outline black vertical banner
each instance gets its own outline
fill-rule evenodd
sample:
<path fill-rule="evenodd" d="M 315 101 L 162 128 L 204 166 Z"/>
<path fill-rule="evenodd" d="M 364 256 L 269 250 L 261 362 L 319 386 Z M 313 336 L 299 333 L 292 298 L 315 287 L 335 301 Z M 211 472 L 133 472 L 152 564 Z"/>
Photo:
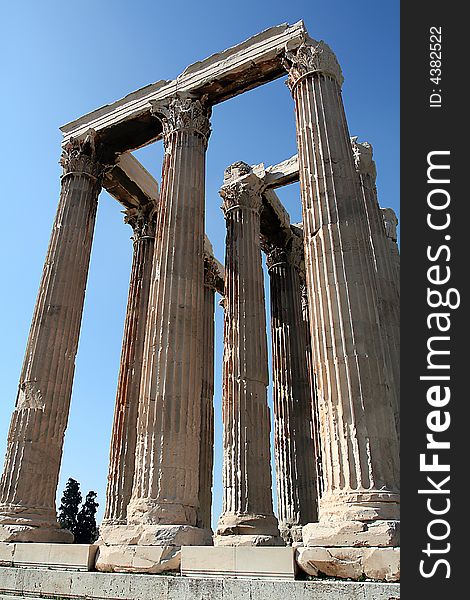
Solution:
<path fill-rule="evenodd" d="M 470 536 L 469 468 L 470 448 L 469 410 L 470 398 L 464 382 L 466 374 L 470 374 L 468 300 L 466 280 L 470 275 L 469 191 L 463 180 L 470 175 L 470 166 L 464 146 L 468 146 L 468 64 L 470 32 L 466 26 L 461 4 L 431 0 L 425 3 L 401 2 L 401 332 L 401 425 L 402 490 L 401 537 L 401 599 L 421 598 L 428 600 L 468 597 L 464 581 L 470 572 L 463 542 Z"/>

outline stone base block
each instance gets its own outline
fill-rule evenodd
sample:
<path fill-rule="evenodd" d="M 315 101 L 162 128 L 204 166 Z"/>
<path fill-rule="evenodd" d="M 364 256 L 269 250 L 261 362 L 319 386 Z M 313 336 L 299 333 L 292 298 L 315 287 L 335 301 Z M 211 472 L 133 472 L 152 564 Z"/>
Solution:
<path fill-rule="evenodd" d="M 296 549 L 296 560 L 299 567 L 308 574 L 314 576 L 321 574 L 333 577 L 358 580 L 365 577 L 376 581 L 397 582 L 400 578 L 400 548 L 384 547 L 367 548 L 347 547 L 340 548 L 326 547 L 304 547 Z"/>
<path fill-rule="evenodd" d="M 399 520 L 400 516 L 400 497 L 398 493 L 378 490 L 345 490 L 336 492 L 329 494 L 324 494 L 319 501 L 319 512 L 326 521 L 337 521 L 339 516 L 342 521 L 374 521 L 383 520 L 388 521 Z"/>
<path fill-rule="evenodd" d="M 98 546 L 94 545 L 80 544 L 59 544 L 37 543 L 0 543 L 0 566 L 27 567 L 70 570 L 81 571 L 89 571 L 94 569 L 95 557 Z"/>
<path fill-rule="evenodd" d="M 0 542 L 9 542 L 13 543 L 18 542 L 51 543 L 57 543 L 61 544 L 68 543 L 72 543 L 74 538 L 70 531 L 56 527 L 35 527 L 24 525 L 0 524 Z"/>
<path fill-rule="evenodd" d="M 284 540 L 279 536 L 255 535 L 214 535 L 214 545 L 218 547 L 233 547 L 237 546 L 246 547 L 266 547 L 285 546 Z"/>
<path fill-rule="evenodd" d="M 74 538 L 71 532 L 61 528 L 57 521 L 55 510 L 42 508 L 26 507 L 20 505 L 8 504 L 0 504 L 0 542 L 13 542 L 61 543 L 72 543 Z"/>
<path fill-rule="evenodd" d="M 23 598 L 33 599 L 46 598 L 53 600 L 63 600 L 67 598 L 75 600 L 89 600 L 96 597 L 105 600 L 125 599 L 130 600 L 193 600 L 210 599 L 219 600 L 223 598 L 232 600 L 249 598 L 261 600 L 400 600 L 400 586 L 395 583 L 361 582 L 316 579 L 309 581 L 246 579 L 239 579 L 231 577 L 219 578 L 201 578 L 166 576 L 148 576 L 129 573 L 123 574 L 88 572 L 84 573 L 0 567 L 0 598 L 15 600 Z"/>
<path fill-rule="evenodd" d="M 194 545 L 212 545 L 212 531 L 186 525 L 153 525 L 145 524 L 143 525 L 104 525 L 100 527 L 100 539 L 98 543 L 102 542 L 106 545 L 113 546 L 132 546 L 136 545 L 149 546 L 171 546 Z"/>
<path fill-rule="evenodd" d="M 103 572 L 126 573 L 145 573 L 152 574 L 173 571 L 179 571 L 181 560 L 181 550 L 180 546 L 146 545 L 121 546 L 117 545 L 112 546 L 100 545 L 98 552 L 95 566 L 96 570 Z"/>
<path fill-rule="evenodd" d="M 106 525 L 100 528 L 99 550 L 96 563 L 96 570 L 104 572 L 157 573 L 169 571 L 176 571 L 180 570 L 181 552 L 181 546 L 212 546 L 212 540 L 211 531 L 187 525 Z"/>
<path fill-rule="evenodd" d="M 286 544 L 281 537 L 279 532 L 277 520 L 273 515 L 239 514 L 225 513 L 220 517 L 214 539 L 214 546 L 282 546 Z"/>
<path fill-rule="evenodd" d="M 275 579 L 294 579 L 296 570 L 294 555 L 295 550 L 291 547 L 196 547 L 181 547 L 181 575 L 192 577 L 225 577 Z"/>
<path fill-rule="evenodd" d="M 376 547 L 395 547 L 400 545 L 400 522 L 394 520 L 390 521 L 381 520 L 372 522 L 360 521 L 351 521 L 310 523 L 303 527 L 302 533 L 303 545 L 310 547 L 363 547 L 367 546 Z"/>

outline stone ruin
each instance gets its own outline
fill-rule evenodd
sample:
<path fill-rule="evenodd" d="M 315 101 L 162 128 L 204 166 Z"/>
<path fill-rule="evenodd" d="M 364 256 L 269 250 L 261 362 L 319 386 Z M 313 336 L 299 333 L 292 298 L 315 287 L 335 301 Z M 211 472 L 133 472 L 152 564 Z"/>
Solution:
<path fill-rule="evenodd" d="M 396 581 L 399 576 L 399 256 L 396 241 L 396 217 L 391 209 L 379 209 L 371 145 L 350 137 L 341 98 L 343 78 L 337 59 L 326 43 L 312 40 L 301 22 L 272 28 L 232 48 L 191 65 L 173 81 L 159 81 L 63 126 L 61 193 L 34 314 L 10 428 L 0 494 L 0 564 L 8 564 L 37 543 L 58 544 L 72 543 L 72 535 L 57 524 L 55 500 L 69 408 L 98 197 L 103 187 L 125 207 L 125 221 L 133 228 L 133 258 L 111 445 L 105 513 L 97 546 L 86 549 L 86 567 L 100 571 L 159 572 L 179 569 L 183 555 L 183 574 L 244 572 L 242 567 L 222 567 L 238 553 L 251 552 L 254 572 L 259 557 L 265 571 L 276 574 L 269 557 L 285 555 L 306 573 Z M 227 228 L 225 266 L 217 261 L 204 231 L 205 165 L 212 106 L 286 74 L 295 105 L 298 155 L 271 167 L 237 162 L 226 169 L 220 194 Z M 214 309 L 216 292 L 222 296 L 224 311 L 223 402 L 223 510 L 214 533 L 211 528 L 214 415 Z M 267 402 L 268 368 L 262 252 L 266 253 L 270 281 L 275 455 L 279 517 L 273 512 L 270 455 L 270 414 Z M 161 187 L 130 152 L 161 138 L 165 147 Z M 292 224 L 274 190 L 300 180 L 303 223 Z"/>

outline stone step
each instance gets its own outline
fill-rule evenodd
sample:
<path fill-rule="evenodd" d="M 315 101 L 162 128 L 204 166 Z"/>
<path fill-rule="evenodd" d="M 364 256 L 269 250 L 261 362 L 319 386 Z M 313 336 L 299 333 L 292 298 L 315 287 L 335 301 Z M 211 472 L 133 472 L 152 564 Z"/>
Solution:
<path fill-rule="evenodd" d="M 47 598 L 57 600 L 61 599 L 88 600 L 92 598 L 96 600 L 155 600 L 199 600 L 203 598 L 218 600 L 243 600 L 247 598 L 254 600 L 285 600 L 289 599 L 302 600 L 400 600 L 400 588 L 398 584 L 367 582 L 352 582 L 321 580 L 311 581 L 267 581 L 259 579 L 237 579 L 233 578 L 217 579 L 134 574 L 113 574 L 93 572 L 84 573 L 18 568 L 0 567 L 0 599 L 7 600 L 26 598 L 31 599 Z"/>
<path fill-rule="evenodd" d="M 27 567 L 77 571 L 89 571 L 94 569 L 95 557 L 98 546 L 85 544 L 65 544 L 43 543 L 0 543 L 0 567 Z M 4 572 L 2 569 L 0 572 L 0 581 Z"/>

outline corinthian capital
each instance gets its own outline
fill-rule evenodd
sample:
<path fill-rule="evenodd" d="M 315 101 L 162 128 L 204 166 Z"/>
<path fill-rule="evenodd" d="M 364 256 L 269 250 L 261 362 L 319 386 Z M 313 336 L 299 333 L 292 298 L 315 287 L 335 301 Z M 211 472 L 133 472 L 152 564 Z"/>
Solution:
<path fill-rule="evenodd" d="M 264 186 L 263 182 L 253 171 L 249 165 L 240 161 L 233 164 L 225 170 L 224 177 L 224 183 L 219 193 L 223 199 L 222 208 L 226 218 L 230 211 L 236 208 L 248 209 L 256 212 L 260 214 L 262 207 L 262 198 L 261 194 Z"/>
<path fill-rule="evenodd" d="M 335 55 L 329 46 L 323 41 L 317 41 L 311 38 L 307 37 L 300 46 L 293 50 L 291 50 L 286 46 L 283 62 L 284 66 L 289 73 L 287 84 L 292 91 L 299 80 L 312 73 L 321 73 L 333 77 L 341 88 L 344 80 L 340 66 Z"/>
<path fill-rule="evenodd" d="M 296 269 L 299 274 L 303 273 L 304 267 L 304 256 L 302 230 L 297 226 L 291 226 L 292 235 L 282 244 L 270 242 L 264 238 L 261 242 L 262 249 L 266 254 L 266 262 L 268 271 L 277 266 L 289 265 Z"/>
<path fill-rule="evenodd" d="M 156 225 L 155 222 L 155 204 L 152 202 L 138 207 L 128 209 L 125 211 L 124 222 L 132 227 L 134 232 L 133 239 L 135 242 L 145 237 L 150 238 L 154 238 Z"/>
<path fill-rule="evenodd" d="M 288 263 L 287 251 L 283 247 L 274 245 L 269 245 L 265 248 L 266 252 L 266 264 L 269 273 L 274 267 L 279 266 L 287 265 Z"/>
<path fill-rule="evenodd" d="M 78 140 L 71 137 L 67 143 L 63 148 L 60 160 L 59 162 L 63 169 L 62 177 L 72 174 L 78 174 L 87 175 L 92 178 L 98 180 L 103 172 L 103 167 L 97 159 L 96 138 L 96 132 L 91 128 L 83 139 Z"/>
<path fill-rule="evenodd" d="M 357 172 L 364 176 L 370 175 L 374 186 L 376 179 L 376 167 L 375 162 L 373 159 L 373 148 L 368 142 L 358 143 L 357 140 L 357 136 L 351 138 L 351 145 Z"/>
<path fill-rule="evenodd" d="M 211 130 L 210 123 L 211 107 L 207 102 L 207 94 L 201 98 L 197 98 L 187 95 L 178 95 L 168 100 L 151 102 L 152 108 L 152 114 L 158 118 L 161 122 L 163 127 L 163 134 L 165 139 L 174 132 L 184 130 L 193 132 L 202 136 L 207 144 Z"/>

